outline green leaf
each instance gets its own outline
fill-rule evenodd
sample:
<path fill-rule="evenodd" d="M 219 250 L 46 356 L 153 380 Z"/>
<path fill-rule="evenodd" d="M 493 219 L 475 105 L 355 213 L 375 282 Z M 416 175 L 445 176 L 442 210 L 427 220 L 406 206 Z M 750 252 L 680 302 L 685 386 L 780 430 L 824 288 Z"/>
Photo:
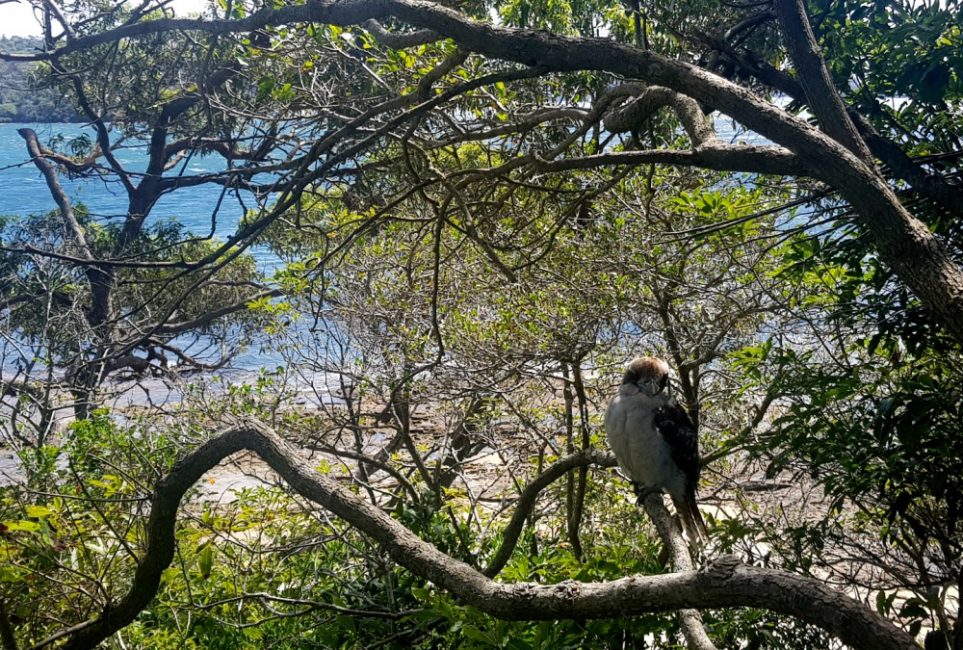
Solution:
<path fill-rule="evenodd" d="M 40 518 L 52 516 L 55 512 L 48 507 L 36 505 L 28 505 L 26 508 L 26 513 L 28 517 L 35 518 Z"/>
<path fill-rule="evenodd" d="M 198 561 L 199 570 L 202 578 L 206 579 L 210 577 L 213 567 L 213 545 L 208 543 L 204 545 L 199 554 Z"/>

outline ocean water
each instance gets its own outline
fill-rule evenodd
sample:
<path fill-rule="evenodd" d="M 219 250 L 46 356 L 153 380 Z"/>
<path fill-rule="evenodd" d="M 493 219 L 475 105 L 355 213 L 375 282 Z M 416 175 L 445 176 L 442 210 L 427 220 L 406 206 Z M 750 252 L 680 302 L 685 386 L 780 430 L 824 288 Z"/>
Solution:
<path fill-rule="evenodd" d="M 55 204 L 38 169 L 29 159 L 23 139 L 17 130 L 24 127 L 33 128 L 44 145 L 52 138 L 61 136 L 68 141 L 85 134 L 92 140 L 94 131 L 79 124 L 0 124 L 0 215 L 42 214 L 56 208 Z M 184 224 L 193 235 L 204 236 L 211 234 L 222 239 L 234 232 L 246 209 L 257 206 L 251 194 L 246 192 L 228 192 L 222 197 L 222 189 L 215 185 L 202 185 L 168 194 L 159 199 L 149 218 L 154 224 L 173 217 Z M 76 179 L 61 176 L 61 182 L 74 204 L 82 203 L 98 221 L 108 222 L 124 218 L 127 202 L 125 191 L 116 180 Z M 196 156 L 168 174 L 182 172 L 188 174 L 222 171 L 226 166 L 218 155 Z M 117 157 L 123 166 L 135 172 L 143 171 L 146 166 L 146 146 L 142 143 L 133 143 L 117 151 Z M 268 269 L 276 263 L 276 259 L 263 249 L 253 251 L 260 263 Z"/>
<path fill-rule="evenodd" d="M 0 215 L 24 217 L 33 214 L 43 214 L 55 209 L 56 205 L 40 172 L 30 160 L 23 140 L 17 130 L 27 126 L 37 132 L 42 145 L 59 136 L 68 141 L 84 134 L 93 139 L 93 130 L 78 124 L 0 124 Z M 184 189 L 163 196 L 151 212 L 149 224 L 176 218 L 194 236 L 224 239 L 234 233 L 246 210 L 256 206 L 253 196 L 246 192 L 225 192 L 217 185 L 203 185 Z M 127 205 L 126 193 L 115 179 L 71 179 L 62 174 L 60 180 L 74 204 L 83 204 L 95 220 L 105 223 L 116 222 L 124 218 Z M 272 341 L 266 339 L 257 342 L 236 358 L 230 370 L 250 373 L 263 368 L 273 369 L 283 361 L 272 349 Z M 117 157 L 125 167 L 136 172 L 146 168 L 146 146 L 136 142 L 118 150 Z M 220 171 L 226 167 L 219 156 L 193 157 L 183 167 L 168 173 L 182 172 L 188 174 Z M 281 263 L 268 249 L 255 247 L 250 251 L 262 272 L 269 276 Z"/>
<path fill-rule="evenodd" d="M 51 138 L 60 137 L 70 140 L 85 133 L 93 140 L 93 131 L 76 124 L 0 124 L 0 217 L 19 217 L 50 212 L 56 205 L 39 170 L 29 159 L 23 139 L 17 129 L 28 127 L 36 131 L 42 144 L 47 144 Z M 176 218 L 194 236 L 224 239 L 234 233 L 246 210 L 257 205 L 250 193 L 223 194 L 220 187 L 211 185 L 181 190 L 161 198 L 149 216 L 150 224 Z M 125 217 L 127 197 L 117 180 L 89 179 L 71 179 L 64 175 L 59 179 L 74 204 L 83 204 L 95 220 L 105 223 L 117 222 Z M 273 371 L 285 363 L 277 348 L 277 342 L 266 335 L 260 340 L 256 340 L 228 366 L 211 375 L 191 378 L 193 382 L 209 383 L 213 391 L 223 391 L 231 384 L 251 382 L 262 370 Z M 166 404 L 179 402 L 183 396 L 178 384 L 155 378 L 147 378 L 134 383 L 114 384 L 115 395 L 107 403 L 119 414 L 131 405 Z M 331 400 L 326 375 L 298 376 L 287 388 L 301 396 L 295 401 L 302 408 L 310 409 Z M 5 445 L 10 439 L 0 430 L 0 487 L 21 483 L 25 480 L 24 470 L 13 448 Z M 136 172 L 146 168 L 146 147 L 138 142 L 117 151 L 117 157 L 125 167 Z M 194 157 L 178 171 L 187 174 L 219 171 L 226 167 L 218 156 Z M 262 247 L 250 250 L 262 272 L 269 277 L 281 262 L 269 251 Z M 60 416 L 62 428 L 70 421 L 70 412 L 67 408 Z M 0 413 L 10 406 L 5 399 L 0 396 Z M 0 373 L 7 374 L 10 368 L 0 366 Z M 227 476 L 223 485 L 233 485 Z"/>

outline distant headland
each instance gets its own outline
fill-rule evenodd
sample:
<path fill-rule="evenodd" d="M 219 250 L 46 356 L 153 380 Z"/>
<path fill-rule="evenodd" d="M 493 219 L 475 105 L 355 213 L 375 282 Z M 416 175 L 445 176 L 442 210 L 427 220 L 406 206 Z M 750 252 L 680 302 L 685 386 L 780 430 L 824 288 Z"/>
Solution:
<path fill-rule="evenodd" d="M 86 121 L 77 112 L 62 92 L 55 88 L 36 83 L 31 79 L 31 74 L 38 64 L 31 63 L 0 61 L 0 123 L 13 122 L 73 122 Z M 34 52 L 41 47 L 41 41 L 37 38 L 17 36 L 0 37 L 0 52 L 11 53 L 27 53 Z"/>

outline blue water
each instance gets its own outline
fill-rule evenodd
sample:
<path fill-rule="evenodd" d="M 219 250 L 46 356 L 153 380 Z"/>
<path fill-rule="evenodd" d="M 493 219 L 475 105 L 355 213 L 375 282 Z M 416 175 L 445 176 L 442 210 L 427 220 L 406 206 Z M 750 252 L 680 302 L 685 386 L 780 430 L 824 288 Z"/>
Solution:
<path fill-rule="evenodd" d="M 85 134 L 93 141 L 94 131 L 79 124 L 0 124 L 0 215 L 18 215 L 41 214 L 54 210 L 56 206 L 38 169 L 29 159 L 24 142 L 17 132 L 18 128 L 29 127 L 36 131 L 43 145 L 58 134 L 69 140 Z M 162 197 L 151 212 L 149 223 L 158 223 L 173 218 L 183 224 L 192 235 L 206 237 L 213 233 L 215 238 L 224 239 L 234 233 L 246 209 L 257 207 L 254 198 L 249 192 L 227 192 L 222 198 L 223 188 L 212 184 L 176 191 Z M 114 179 L 70 179 L 63 174 L 59 179 L 75 205 L 82 203 L 96 220 L 106 222 L 123 220 L 126 212 L 127 197 L 123 187 Z M 183 173 L 189 175 L 222 171 L 226 166 L 218 155 L 196 156 L 167 174 Z M 116 156 L 124 167 L 136 173 L 146 168 L 146 147 L 138 142 L 118 150 Z M 260 248 L 252 251 L 262 270 L 270 272 L 277 264 L 277 259 L 267 250 Z"/>
<path fill-rule="evenodd" d="M 0 215 L 24 217 L 33 214 L 43 214 L 55 209 L 56 205 L 39 170 L 29 159 L 24 141 L 17 132 L 18 128 L 29 127 L 36 131 L 42 144 L 46 145 L 50 138 L 59 135 L 69 140 L 85 133 L 93 141 L 93 130 L 77 124 L 0 124 Z M 214 184 L 182 189 L 163 196 L 150 213 L 148 224 L 174 219 L 184 225 L 190 234 L 201 237 L 211 236 L 222 241 L 233 234 L 246 210 L 258 206 L 253 196 L 246 192 L 229 192 L 225 194 L 220 186 Z M 61 174 L 60 181 L 74 204 L 83 204 L 95 220 L 106 223 L 122 221 L 126 213 L 127 197 L 123 188 L 115 179 L 73 179 Z M 271 341 L 259 341 L 237 359 L 233 367 L 245 370 L 277 366 L 281 359 L 268 351 Z M 224 161 L 217 155 L 204 157 L 195 157 L 168 174 L 183 173 L 187 175 L 225 170 Z M 117 151 L 116 155 L 123 166 L 133 171 L 143 171 L 146 166 L 146 146 L 134 143 Z M 256 259 L 260 270 L 269 276 L 280 262 L 269 250 L 256 247 L 249 251 Z"/>

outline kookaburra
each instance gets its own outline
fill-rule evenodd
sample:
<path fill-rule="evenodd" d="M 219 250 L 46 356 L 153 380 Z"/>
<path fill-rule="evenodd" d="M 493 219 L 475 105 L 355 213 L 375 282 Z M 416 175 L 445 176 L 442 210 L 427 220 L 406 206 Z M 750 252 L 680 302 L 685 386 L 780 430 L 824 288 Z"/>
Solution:
<path fill-rule="evenodd" d="M 608 406 L 605 416 L 605 427 L 608 441 L 623 471 L 632 482 L 640 502 L 651 492 L 665 492 L 670 495 L 691 543 L 704 543 L 708 541 L 705 525 L 696 503 L 696 490 L 700 472 L 700 462 L 697 431 L 690 418 L 671 396 L 669 389 L 669 368 L 666 362 L 654 357 L 640 357 L 633 360 L 626 368 L 618 394 Z"/>

